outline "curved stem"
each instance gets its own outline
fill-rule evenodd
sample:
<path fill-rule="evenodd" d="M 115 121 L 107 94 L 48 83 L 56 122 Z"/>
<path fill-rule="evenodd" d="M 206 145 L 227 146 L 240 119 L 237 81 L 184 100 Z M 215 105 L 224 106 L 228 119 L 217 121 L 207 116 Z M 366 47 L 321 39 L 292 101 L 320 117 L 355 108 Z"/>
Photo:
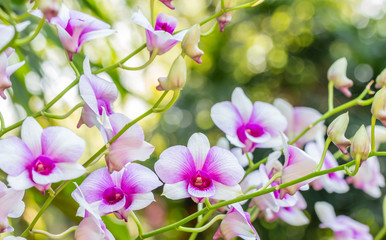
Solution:
<path fill-rule="evenodd" d="M 202 226 L 209 218 L 213 213 L 215 210 L 216 209 L 212 209 L 210 210 L 202 217 L 201 221 L 198 221 L 195 227 L 197 228 Z M 195 240 L 198 234 L 198 232 L 193 232 L 189 238 L 189 240 Z"/>
<path fill-rule="evenodd" d="M 0 113 L 0 131 L 5 128 L 5 125 L 3 116 L 1 112 Z"/>
<path fill-rule="evenodd" d="M 329 146 L 331 142 L 331 138 L 329 136 L 326 140 L 324 148 L 320 161 L 317 166 L 315 170 L 316 172 L 320 171 L 323 165 L 327 151 Z"/>
<path fill-rule="evenodd" d="M 247 156 L 247 157 L 249 165 L 249 168 L 253 168 L 254 166 L 254 165 L 253 161 L 249 155 L 248 151 L 247 153 L 244 154 Z"/>
<path fill-rule="evenodd" d="M 197 211 L 199 211 L 203 209 L 203 203 L 201 202 L 197 204 Z M 201 221 L 202 219 L 202 215 L 198 216 L 198 221 Z"/>
<path fill-rule="evenodd" d="M 216 28 L 217 28 L 218 24 L 217 20 L 216 22 L 207 32 L 203 33 L 200 34 L 201 37 L 205 37 L 208 36 L 213 33 Z"/>
<path fill-rule="evenodd" d="M 226 215 L 225 214 L 222 214 L 215 216 L 212 220 L 205 225 L 201 227 L 197 228 L 192 228 L 180 226 L 179 225 L 178 230 L 186 232 L 200 232 L 204 231 L 213 225 L 216 221 L 224 219 Z"/>
<path fill-rule="evenodd" d="M 266 157 L 262 159 L 258 162 L 254 164 L 253 165 L 253 166 L 248 168 L 246 171 L 245 176 L 244 174 L 244 178 L 250 173 L 256 169 L 262 164 L 266 162 L 268 159 L 268 157 Z"/>
<path fill-rule="evenodd" d="M 143 65 L 136 67 L 129 67 L 122 65 L 120 65 L 120 67 L 126 70 L 129 70 L 134 71 L 143 69 L 150 65 L 154 60 L 155 59 L 157 55 L 159 50 L 158 49 L 154 49 L 148 61 L 143 64 Z"/>
<path fill-rule="evenodd" d="M 272 184 L 272 182 L 281 177 L 282 177 L 282 172 L 277 172 L 279 173 L 274 174 L 274 176 L 272 176 L 272 178 L 263 186 L 258 190 L 260 191 L 265 189 Z"/>
<path fill-rule="evenodd" d="M 174 92 L 174 94 L 172 98 L 169 103 L 165 106 L 161 108 L 157 108 L 153 109 L 153 112 L 157 112 L 156 113 L 165 111 L 169 109 L 175 102 L 178 98 L 180 93 L 180 89 L 175 89 Z"/>
<path fill-rule="evenodd" d="M 355 158 L 355 168 L 353 172 L 352 173 L 349 169 L 349 167 L 344 167 L 344 169 L 349 176 L 355 176 L 359 170 L 361 161 L 361 159 L 360 155 L 356 155 Z"/>
<path fill-rule="evenodd" d="M 371 153 L 370 152 L 369 157 L 376 156 L 386 156 L 386 152 L 373 152 L 375 153 Z"/>
<path fill-rule="evenodd" d="M 333 100 L 334 94 L 334 85 L 333 81 L 330 81 L 328 85 L 328 111 L 329 111 L 333 110 L 334 106 Z"/>
<path fill-rule="evenodd" d="M 209 198 L 205 198 L 205 202 L 206 208 L 210 209 L 212 205 L 211 204 L 209 200 Z"/>
<path fill-rule="evenodd" d="M 29 43 L 31 41 L 38 35 L 42 28 L 45 22 L 45 16 L 43 16 L 43 17 L 40 21 L 37 28 L 35 30 L 32 34 L 22 39 L 19 39 L 15 40 L 14 45 L 16 46 L 20 46 Z"/>
<path fill-rule="evenodd" d="M 80 75 L 79 71 L 75 65 L 72 61 L 68 61 L 69 63 L 69 64 L 73 70 L 76 75 L 77 79 L 78 77 L 79 79 Z M 69 59 L 69 57 L 67 52 L 66 50 L 67 59 Z"/>
<path fill-rule="evenodd" d="M 375 129 L 376 119 L 372 114 L 371 121 L 371 153 L 374 153 L 376 151 L 375 146 Z"/>
<path fill-rule="evenodd" d="M 46 112 L 42 112 L 42 115 L 49 118 L 58 119 L 64 119 L 68 117 L 79 108 L 80 108 L 84 106 L 84 103 L 80 103 L 78 104 L 71 109 L 71 110 L 66 113 L 62 115 L 58 115 L 52 114 Z"/>
<path fill-rule="evenodd" d="M 133 211 L 130 211 L 130 214 L 137 226 L 140 238 L 143 234 L 143 232 L 141 224 L 138 218 Z"/>
<path fill-rule="evenodd" d="M 51 239 L 60 239 L 64 237 L 70 233 L 74 231 L 79 227 L 77 226 L 73 226 L 71 227 L 65 231 L 59 234 L 53 234 L 43 230 L 36 229 L 32 229 L 31 232 L 35 234 L 41 234 L 46 236 L 50 238 Z"/>
<path fill-rule="evenodd" d="M 386 234 L 386 226 L 384 226 L 378 233 L 375 237 L 374 240 L 382 240 L 383 238 Z"/>

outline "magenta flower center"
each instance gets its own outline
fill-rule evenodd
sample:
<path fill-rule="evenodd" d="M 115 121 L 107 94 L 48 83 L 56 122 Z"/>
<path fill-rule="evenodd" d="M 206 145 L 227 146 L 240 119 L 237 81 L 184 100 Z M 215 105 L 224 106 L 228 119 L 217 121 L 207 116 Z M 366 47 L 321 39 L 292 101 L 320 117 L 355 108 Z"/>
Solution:
<path fill-rule="evenodd" d="M 239 140 L 243 143 L 245 143 L 247 139 L 246 133 L 256 138 L 262 136 L 264 133 L 264 129 L 260 125 L 252 123 L 248 123 L 248 124 L 242 126 L 237 129 L 237 133 Z"/>
<path fill-rule="evenodd" d="M 197 188 L 202 190 L 207 188 L 211 185 L 212 181 L 209 175 L 206 173 L 202 171 L 199 170 L 191 177 L 190 182 L 193 186 Z"/>
<path fill-rule="evenodd" d="M 99 115 L 102 115 L 103 111 L 103 107 L 105 110 L 107 115 L 110 116 L 113 112 L 109 101 L 103 98 L 99 99 L 97 99 L 97 100 Z"/>
<path fill-rule="evenodd" d="M 116 187 L 111 187 L 107 189 L 106 189 L 103 194 L 103 199 L 109 204 L 114 204 L 122 200 L 124 196 L 124 194 L 122 190 L 120 188 Z"/>
<path fill-rule="evenodd" d="M 33 161 L 33 168 L 34 170 L 42 175 L 48 175 L 51 173 L 55 166 L 55 163 L 48 157 L 41 155 Z"/>

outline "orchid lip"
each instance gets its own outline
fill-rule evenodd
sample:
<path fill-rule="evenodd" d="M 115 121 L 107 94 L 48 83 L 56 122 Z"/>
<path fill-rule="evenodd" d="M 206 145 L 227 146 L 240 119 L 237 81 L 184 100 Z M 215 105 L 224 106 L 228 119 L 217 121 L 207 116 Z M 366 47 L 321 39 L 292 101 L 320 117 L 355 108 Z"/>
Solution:
<path fill-rule="evenodd" d="M 120 188 L 116 187 L 111 187 L 107 189 L 106 189 L 103 194 L 103 198 L 106 203 L 112 205 L 120 201 L 124 198 L 124 193 Z"/>
<path fill-rule="evenodd" d="M 32 165 L 33 165 L 34 172 L 35 171 L 42 175 L 49 175 L 55 167 L 55 163 L 53 162 L 51 158 L 41 155 L 35 159 Z"/>
<path fill-rule="evenodd" d="M 211 186 L 212 182 L 211 178 L 210 177 L 206 172 L 199 170 L 191 177 L 190 181 L 191 185 L 201 190 L 205 189 Z"/>

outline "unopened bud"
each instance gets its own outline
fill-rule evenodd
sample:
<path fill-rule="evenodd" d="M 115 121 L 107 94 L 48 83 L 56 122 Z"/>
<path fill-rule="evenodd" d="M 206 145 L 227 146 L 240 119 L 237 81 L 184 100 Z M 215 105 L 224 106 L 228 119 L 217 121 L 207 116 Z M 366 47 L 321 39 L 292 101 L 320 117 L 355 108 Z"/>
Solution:
<path fill-rule="evenodd" d="M 180 56 L 176 58 L 172 65 L 168 75 L 166 78 L 158 78 L 159 84 L 156 88 L 161 91 L 177 89 L 183 88 L 186 82 L 186 65 L 184 60 L 182 56 L 180 54 Z"/>
<path fill-rule="evenodd" d="M 353 138 L 351 147 L 350 152 L 351 155 L 353 159 L 355 159 L 359 157 L 361 161 L 365 161 L 368 157 L 370 150 L 370 139 L 364 126 L 363 124 L 355 134 Z"/>
<path fill-rule="evenodd" d="M 223 32 L 226 25 L 230 23 L 232 18 L 233 12 L 231 11 L 227 12 L 226 12 L 219 16 L 217 18 L 218 24 L 219 22 L 220 31 Z M 234 0 L 224 0 L 225 9 L 233 7 L 234 3 Z M 219 1 L 219 3 L 216 8 L 216 12 L 222 11 L 221 1 Z"/>
<path fill-rule="evenodd" d="M 386 68 L 377 76 L 376 81 L 376 85 L 374 85 L 378 88 L 381 88 L 386 86 Z"/>
<path fill-rule="evenodd" d="M 171 9 L 173 10 L 176 8 L 170 3 L 174 0 L 160 0 L 160 2 L 161 2 L 166 6 Z"/>
<path fill-rule="evenodd" d="M 347 111 L 346 113 L 342 114 L 332 121 L 327 130 L 327 134 L 331 139 L 334 144 L 338 147 L 343 154 L 347 154 L 347 147 L 351 144 L 349 139 L 347 139 L 344 135 L 346 131 L 349 121 L 349 116 Z"/>
<path fill-rule="evenodd" d="M 62 0 L 40 0 L 39 3 L 38 7 L 42 12 L 46 18 L 48 20 L 50 20 L 52 18 L 57 16 L 59 12 L 62 2 Z"/>
<path fill-rule="evenodd" d="M 328 71 L 328 80 L 333 82 L 335 87 L 337 88 L 344 94 L 348 97 L 351 97 L 351 93 L 348 88 L 352 86 L 353 86 L 353 81 L 348 78 L 347 78 L 346 74 L 347 66 L 347 59 L 345 58 L 341 58 L 337 60 L 331 65 L 331 66 Z"/>
<path fill-rule="evenodd" d="M 386 126 L 386 85 L 379 90 L 377 92 L 374 97 L 371 109 L 371 112 L 375 118 L 382 122 L 383 125 Z"/>
<path fill-rule="evenodd" d="M 190 57 L 195 61 L 200 64 L 202 63 L 201 57 L 204 53 L 200 48 L 199 50 L 198 44 L 200 41 L 200 26 L 199 24 L 195 24 L 194 26 L 190 28 L 188 32 L 186 33 L 182 42 L 182 50 Z"/>

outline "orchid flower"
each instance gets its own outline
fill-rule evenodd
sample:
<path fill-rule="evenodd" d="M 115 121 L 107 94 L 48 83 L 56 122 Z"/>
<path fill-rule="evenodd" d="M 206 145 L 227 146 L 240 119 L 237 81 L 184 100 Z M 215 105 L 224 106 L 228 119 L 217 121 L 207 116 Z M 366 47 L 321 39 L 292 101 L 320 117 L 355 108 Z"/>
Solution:
<path fill-rule="evenodd" d="M 0 234 L 4 232 L 13 232 L 13 227 L 9 225 L 7 217 L 13 218 L 17 218 L 21 216 L 25 209 L 25 205 L 22 200 L 24 195 L 24 190 L 16 190 L 11 188 L 7 188 L 5 184 L 0 181 L 0 204 L 1 202 L 0 209 Z"/>
<path fill-rule="evenodd" d="M 236 204 L 231 205 L 231 209 L 227 213 L 225 217 L 222 221 L 219 228 L 215 234 L 213 238 L 215 240 L 221 238 L 225 240 L 230 240 L 236 237 L 240 237 L 241 239 L 250 240 L 255 240 L 253 239 L 259 240 L 260 238 L 257 232 L 251 223 L 250 218 L 250 213 L 244 212 L 240 204 L 236 202 Z"/>
<path fill-rule="evenodd" d="M 188 142 L 187 147 L 183 146 L 174 146 L 167 149 L 161 153 L 160 158 L 155 164 L 155 170 L 160 179 L 165 183 L 163 195 L 171 199 L 179 199 L 191 197 L 196 202 L 201 202 L 205 198 L 211 198 L 217 200 L 229 200 L 241 194 L 241 189 L 238 184 L 242 179 L 244 175 L 244 171 L 233 154 L 229 151 L 220 147 L 215 146 L 211 148 L 207 137 L 201 133 L 195 133 L 190 138 Z"/>
<path fill-rule="evenodd" d="M 18 190 L 27 189 L 34 186 L 43 192 L 50 187 L 50 184 L 53 183 L 76 178 L 80 176 L 85 172 L 85 168 L 80 164 L 76 162 L 83 154 L 85 147 L 85 141 L 70 130 L 63 127 L 50 127 L 43 129 L 35 119 L 31 117 L 27 117 L 24 121 L 21 128 L 21 139 L 16 137 L 10 137 L 0 140 L 0 167 L 4 172 L 8 174 L 7 180 L 11 187 Z"/>
<path fill-rule="evenodd" d="M 128 163 L 137 160 L 144 161 L 148 159 L 154 150 L 154 146 L 144 140 L 144 132 L 139 124 L 135 124 L 127 130 L 115 141 L 110 145 L 108 153 L 106 153 L 105 157 L 109 172 L 111 173 L 114 171 L 119 171 Z M 132 121 L 124 115 L 119 113 L 115 113 L 110 116 L 109 120 L 104 120 L 104 127 L 100 130 L 102 130 L 102 134 L 106 143 L 112 139 L 125 125 Z"/>
<path fill-rule="evenodd" d="M 96 203 L 89 204 L 84 197 L 84 194 L 78 189 L 72 195 L 74 199 L 80 206 L 76 216 L 80 216 L 85 217 L 80 223 L 75 233 L 74 240 L 87 240 L 91 239 L 96 240 L 113 240 L 115 239 L 111 233 L 106 227 L 99 214 L 98 208 L 98 204 Z"/>
<path fill-rule="evenodd" d="M 174 0 L 160 0 L 160 2 L 161 2 L 166 6 L 171 9 L 173 10 L 176 8 L 170 3 Z"/>
<path fill-rule="evenodd" d="M 287 125 L 287 121 L 277 108 L 270 104 L 262 102 L 255 102 L 252 106 L 252 103 L 246 96 L 241 88 L 236 88 L 232 94 L 232 101 L 221 102 L 214 105 L 211 110 L 211 116 L 213 121 L 226 135 L 229 141 L 234 145 L 243 149 L 244 152 L 252 152 L 256 148 L 266 148 L 277 147 L 281 145 L 281 140 L 280 133 L 286 129 Z"/>
<path fill-rule="evenodd" d="M 23 31 L 30 23 L 31 22 L 27 21 L 21 23 L 14 25 L 16 26 L 0 24 L 0 50 L 7 46 L 7 44 L 9 44 L 15 36 L 16 33 L 19 32 Z"/>
<path fill-rule="evenodd" d="M 279 98 L 274 101 L 273 105 L 279 109 L 282 114 L 286 117 L 288 124 L 286 129 L 284 132 L 290 141 L 294 139 L 313 123 L 323 116 L 316 110 L 312 108 L 306 107 L 294 107 L 286 101 Z M 295 142 L 294 146 L 301 148 L 308 142 L 315 140 L 319 137 L 325 135 L 326 129 L 324 125 L 324 121 L 321 121 Z"/>
<path fill-rule="evenodd" d="M 329 81 L 333 82 L 333 85 L 338 89 L 345 95 L 348 97 L 351 97 L 351 93 L 349 89 L 349 88 L 353 86 L 353 81 L 346 76 L 347 66 L 347 59 L 345 58 L 340 58 L 333 63 L 328 70 L 328 72 L 327 76 Z"/>
<path fill-rule="evenodd" d="M 72 60 L 74 54 L 80 52 L 83 44 L 88 41 L 108 36 L 114 33 L 115 31 L 110 29 L 110 25 L 104 22 L 84 13 L 69 9 L 63 4 L 61 7 L 58 15 L 50 20 L 50 23 L 55 24 L 57 28 L 58 34 L 63 46 L 66 50 L 68 54 L 70 60 Z"/>
<path fill-rule="evenodd" d="M 349 187 L 344 179 L 344 175 L 342 171 L 337 171 L 321 176 L 313 181 L 310 185 L 316 190 L 320 190 L 323 188 L 329 193 L 335 192 L 338 193 L 344 193 L 348 191 Z M 310 142 L 305 147 L 305 152 L 307 153 L 316 160 L 320 161 L 323 151 L 323 145 L 314 142 Z M 336 160 L 333 156 L 330 151 L 327 151 L 321 170 L 325 170 L 339 166 Z"/>
<path fill-rule="evenodd" d="M 220 137 L 216 144 L 216 146 L 218 146 L 224 148 L 231 151 L 238 160 L 241 166 L 244 167 L 248 166 L 249 162 L 249 157 L 252 161 L 253 159 L 253 154 L 248 152 L 247 153 L 243 153 L 241 148 L 234 148 L 230 149 L 229 142 L 225 137 Z"/>
<path fill-rule="evenodd" d="M 371 240 L 373 239 L 369 232 L 369 228 L 368 226 L 354 220 L 349 217 L 342 215 L 336 217 L 333 206 L 326 202 L 315 202 L 315 210 L 321 222 L 320 227 L 323 228 L 329 228 L 334 231 L 334 236 L 336 240 Z"/>
<path fill-rule="evenodd" d="M 133 13 L 132 20 L 135 23 L 145 28 L 146 30 L 146 37 L 147 47 L 152 55 L 154 50 L 159 55 L 163 54 L 170 50 L 173 46 L 182 41 L 187 31 L 182 31 L 173 35 L 173 33 L 178 23 L 177 19 L 171 16 L 161 13 L 157 16 L 156 21 L 155 28 L 153 28 L 150 22 L 146 18 L 140 10 L 137 12 Z"/>
<path fill-rule="evenodd" d="M 118 91 L 116 85 L 112 82 L 107 81 L 92 74 L 90 67 L 89 59 L 87 55 L 83 63 L 84 73 L 80 78 L 79 83 L 80 96 L 81 96 L 85 103 L 85 105 L 82 111 L 81 117 L 78 124 L 78 129 L 84 122 L 88 127 L 92 127 L 95 125 L 100 126 L 102 121 L 101 119 L 104 111 L 107 116 L 113 115 L 112 103 L 116 100 L 118 95 Z"/>
<path fill-rule="evenodd" d="M 10 56 L 15 50 L 12 48 L 8 48 L 2 53 L 0 53 L 0 96 L 4 99 L 6 99 L 6 94 L 5 96 L 4 90 L 11 87 L 11 85 L 10 76 L 26 62 L 24 61 L 20 62 L 10 66 L 8 66 L 8 59 Z M 2 34 L 0 31 L 0 35 Z"/>
<path fill-rule="evenodd" d="M 145 167 L 135 163 L 130 163 L 120 171 L 109 174 L 108 169 L 104 168 L 99 169 L 90 174 L 82 183 L 79 188 L 84 195 L 87 202 L 90 203 L 98 202 L 99 207 L 98 208 L 100 214 L 105 215 L 111 213 L 115 213 L 118 218 L 127 220 L 128 215 L 130 211 L 137 210 L 144 208 L 154 201 L 154 197 L 151 191 L 162 185 L 155 173 Z M 72 194 L 74 198 L 75 194 L 79 194 L 79 190 L 75 190 Z"/>

